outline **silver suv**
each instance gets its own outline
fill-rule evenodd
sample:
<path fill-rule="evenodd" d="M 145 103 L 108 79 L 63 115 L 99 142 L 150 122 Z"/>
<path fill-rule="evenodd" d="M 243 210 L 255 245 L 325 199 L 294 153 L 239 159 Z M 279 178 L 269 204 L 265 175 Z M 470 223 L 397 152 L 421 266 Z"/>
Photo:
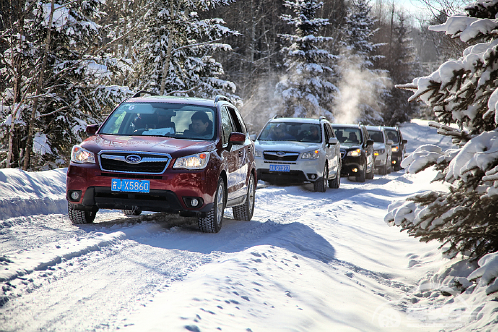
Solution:
<path fill-rule="evenodd" d="M 340 145 L 329 122 L 322 117 L 318 119 L 298 118 L 274 118 L 267 123 L 258 136 L 255 143 L 255 157 L 258 179 L 277 184 L 290 184 L 313 183 L 315 192 L 325 192 L 327 185 L 331 188 L 339 188 L 340 184 L 341 162 Z"/>
<path fill-rule="evenodd" d="M 383 126 L 366 126 L 368 132 L 370 137 L 374 142 L 373 146 L 374 150 L 375 162 L 375 167 L 378 171 L 380 175 L 385 175 L 391 172 L 391 168 L 392 150 L 393 141 L 388 139 L 387 133 Z"/>

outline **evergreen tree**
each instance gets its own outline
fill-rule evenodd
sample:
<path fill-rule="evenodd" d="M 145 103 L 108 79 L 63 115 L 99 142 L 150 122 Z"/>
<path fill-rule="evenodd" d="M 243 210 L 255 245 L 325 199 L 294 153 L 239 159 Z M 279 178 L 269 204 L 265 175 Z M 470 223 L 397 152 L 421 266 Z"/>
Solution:
<path fill-rule="evenodd" d="M 406 84 L 399 87 L 415 90 L 411 100 L 420 99 L 433 108 L 439 123 L 432 124 L 439 129 L 439 133 L 452 137 L 457 149 L 444 151 L 435 146 L 423 146 L 416 150 L 403 164 L 411 172 L 418 172 L 434 164 L 440 172 L 435 180 L 447 182 L 450 186 L 449 192 L 431 192 L 414 196 L 404 203 L 397 203 L 392 205 L 386 220 L 400 226 L 414 236 L 420 237 L 422 241 L 438 240 L 447 245 L 446 252 L 452 255 L 459 253 L 478 258 L 489 252 L 498 250 L 498 146 L 498 40 L 495 32 L 498 25 L 495 19 L 498 14 L 498 0 L 480 0 L 466 7 L 466 16 L 456 15 L 449 18 L 444 25 L 430 27 L 435 31 L 442 31 L 453 37 L 458 37 L 469 45 L 458 60 L 450 60 L 441 65 L 438 70 L 427 77 L 415 78 L 411 84 Z M 458 123 L 459 129 L 444 125 L 454 122 Z"/>
<path fill-rule="evenodd" d="M 328 20 L 316 17 L 317 11 L 323 4 L 315 0 L 295 0 L 283 2 L 292 11 L 294 15 L 282 15 L 283 20 L 295 28 L 295 34 L 284 34 L 280 36 L 291 46 L 283 47 L 286 74 L 277 85 L 277 94 L 283 99 L 283 108 L 281 115 L 295 117 L 308 117 L 325 116 L 333 118 L 330 108 L 332 101 L 332 93 L 338 90 L 332 82 L 334 78 L 334 72 L 331 65 L 337 57 L 326 50 L 318 47 L 325 42 L 330 42 L 331 38 L 318 35 L 320 28 L 328 24 Z"/>
<path fill-rule="evenodd" d="M 381 114 L 383 110 L 383 97 L 387 91 L 387 71 L 374 68 L 374 62 L 383 56 L 376 54 L 377 48 L 383 44 L 373 43 L 374 36 L 378 30 L 374 27 L 376 20 L 371 14 L 371 7 L 368 0 L 353 0 L 349 3 L 348 12 L 343 29 L 341 66 L 339 71 L 342 78 L 339 88 L 342 92 L 336 100 L 335 112 L 342 114 L 335 117 L 341 122 L 361 122 L 365 124 L 383 124 L 383 119 Z"/>
<path fill-rule="evenodd" d="M 109 85 L 109 79 L 115 73 L 121 71 L 123 65 L 119 60 L 109 56 L 98 48 L 101 27 L 94 22 L 95 18 L 102 14 L 99 9 L 102 0 L 93 0 L 68 2 L 59 0 L 45 1 L 22 0 L 7 7 L 11 15 L 3 17 L 5 29 L 1 38 L 2 48 L 6 49 L 0 57 L 0 71 L 4 84 L 0 93 L 2 104 L 0 111 L 0 140 L 9 153 L 1 162 L 4 167 L 21 167 L 25 170 L 56 167 L 67 165 L 71 147 L 82 140 L 87 123 L 98 123 L 101 119 L 101 111 L 119 101 L 127 93 L 128 89 Z"/>
<path fill-rule="evenodd" d="M 138 38 L 135 47 L 138 52 L 136 58 L 134 80 L 131 85 L 140 89 L 146 89 L 161 94 L 206 97 L 211 98 L 218 94 L 224 94 L 236 98 L 234 84 L 221 78 L 224 73 L 222 66 L 214 57 L 217 52 L 232 50 L 229 44 L 220 43 L 221 39 L 237 33 L 223 26 L 224 20 L 217 18 L 211 18 L 201 19 L 198 12 L 219 6 L 229 4 L 233 0 L 201 0 L 191 1 L 159 0 L 150 3 L 145 18 L 146 26 L 140 38 Z"/>

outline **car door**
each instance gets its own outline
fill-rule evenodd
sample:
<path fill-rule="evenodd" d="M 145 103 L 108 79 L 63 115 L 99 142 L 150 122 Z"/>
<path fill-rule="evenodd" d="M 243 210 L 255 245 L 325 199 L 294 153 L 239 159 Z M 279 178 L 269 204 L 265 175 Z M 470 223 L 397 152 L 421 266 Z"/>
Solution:
<path fill-rule="evenodd" d="M 227 106 L 223 106 L 222 111 L 222 115 L 224 146 L 229 161 L 227 169 L 227 201 L 230 201 L 246 194 L 245 185 L 246 176 L 248 171 L 247 154 L 247 143 L 251 144 L 249 139 L 246 134 L 246 142 L 243 144 L 228 144 L 228 140 L 232 132 L 240 132 L 245 133 L 245 127 L 238 117 L 237 112 L 234 108 Z"/>
<path fill-rule="evenodd" d="M 370 172 L 374 172 L 375 163 L 373 145 L 368 145 L 368 139 L 370 138 L 366 129 L 367 128 L 362 127 L 363 142 L 367 157 L 367 172 L 372 171 Z"/>
<path fill-rule="evenodd" d="M 328 163 L 329 175 L 337 172 L 338 164 L 338 160 L 337 155 L 340 155 L 339 143 L 333 145 L 329 143 L 329 139 L 335 137 L 334 133 L 332 129 L 328 123 L 324 123 L 325 145 L 324 143 Z"/>

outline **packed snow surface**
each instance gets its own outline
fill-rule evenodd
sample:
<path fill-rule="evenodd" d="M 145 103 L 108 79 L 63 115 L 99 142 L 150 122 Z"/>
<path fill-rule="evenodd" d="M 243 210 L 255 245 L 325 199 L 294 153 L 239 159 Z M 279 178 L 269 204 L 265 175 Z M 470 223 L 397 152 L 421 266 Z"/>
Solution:
<path fill-rule="evenodd" d="M 495 275 L 498 264 L 497 254 L 490 254 L 474 264 L 443 258 L 437 243 L 422 243 L 384 222 L 388 206 L 411 195 L 431 189 L 447 190 L 441 183 L 429 183 L 436 175 L 432 169 L 412 175 L 400 170 L 360 184 L 343 177 L 340 189 L 329 189 L 324 193 L 312 192 L 312 185 L 294 186 L 276 186 L 258 182 L 255 214 L 250 222 L 233 220 L 231 210 L 227 208 L 222 230 L 215 235 L 198 232 L 195 219 L 150 212 L 138 217 L 126 217 L 120 211 L 100 210 L 94 224 L 75 226 L 68 221 L 65 197 L 65 169 L 33 173 L 4 168 L 0 173 L 0 281 L 3 291 L 0 295 L 0 331 L 116 331 L 414 331 L 495 330 L 497 304 L 487 295 L 496 285 Z M 401 126 L 411 154 L 420 145 L 435 144 L 447 149 L 452 146 L 422 120 Z M 454 284 L 455 280 L 468 285 L 474 282 L 477 291 L 456 294 Z"/>

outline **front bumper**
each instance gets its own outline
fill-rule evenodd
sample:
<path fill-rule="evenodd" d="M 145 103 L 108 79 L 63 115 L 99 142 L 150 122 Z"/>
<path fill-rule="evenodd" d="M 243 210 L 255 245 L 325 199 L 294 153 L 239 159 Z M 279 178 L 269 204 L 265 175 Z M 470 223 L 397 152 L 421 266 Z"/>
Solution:
<path fill-rule="evenodd" d="M 348 156 L 343 156 L 342 162 L 341 175 L 342 176 L 357 176 L 362 167 L 361 156 L 356 157 Z"/>
<path fill-rule="evenodd" d="M 261 156 L 256 159 L 257 176 L 258 180 L 268 181 L 270 182 L 274 181 L 283 182 L 291 184 L 298 184 L 308 182 L 313 182 L 322 177 L 325 163 L 325 159 L 321 157 L 313 160 L 299 159 L 294 162 L 285 162 L 264 160 Z M 291 171 L 287 172 L 275 172 L 269 170 L 270 165 L 289 165 Z"/>
<path fill-rule="evenodd" d="M 195 171 L 177 170 L 168 170 L 162 175 L 133 174 L 104 172 L 94 165 L 70 165 L 68 170 L 66 183 L 67 187 L 67 199 L 75 209 L 95 211 L 99 209 L 138 209 L 146 211 L 177 213 L 184 215 L 198 215 L 209 211 L 212 207 L 216 185 L 211 183 L 213 179 L 217 180 L 218 176 L 214 174 L 210 176 L 206 170 Z M 150 181 L 150 193 L 135 193 L 111 191 L 111 182 L 113 178 L 128 179 L 144 179 Z M 80 199 L 74 200 L 70 197 L 70 193 L 76 190 L 81 192 Z M 188 206 L 191 198 L 196 198 L 202 203 L 195 207 Z"/>

